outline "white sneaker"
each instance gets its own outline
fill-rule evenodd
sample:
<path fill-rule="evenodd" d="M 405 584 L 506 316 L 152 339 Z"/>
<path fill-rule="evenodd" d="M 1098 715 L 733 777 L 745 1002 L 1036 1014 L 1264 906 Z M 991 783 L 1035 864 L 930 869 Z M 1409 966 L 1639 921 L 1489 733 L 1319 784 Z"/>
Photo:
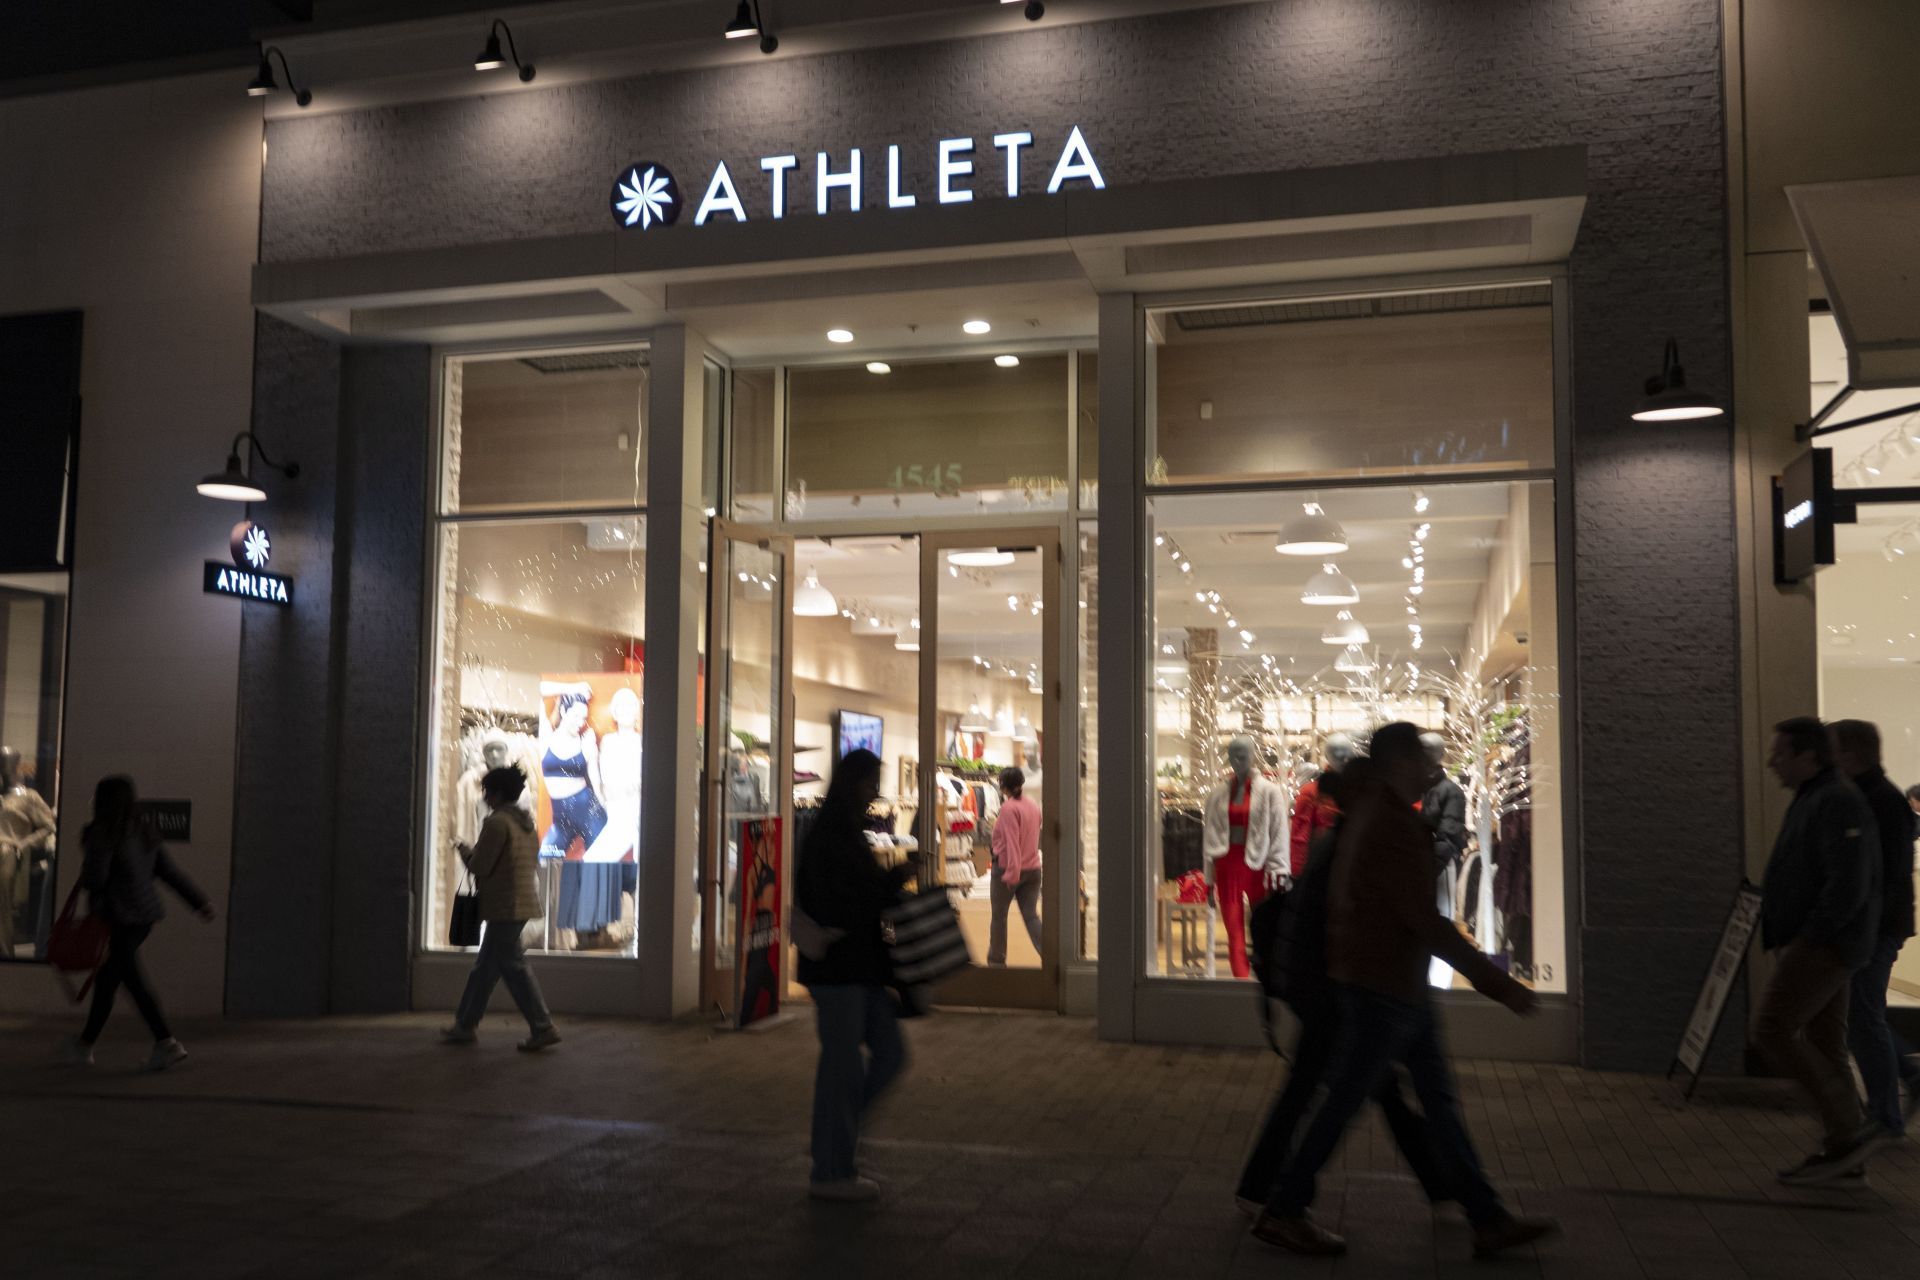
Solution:
<path fill-rule="evenodd" d="M 77 1037 L 73 1037 L 63 1041 L 56 1053 L 56 1061 L 59 1065 L 75 1067 L 90 1066 L 94 1064 L 93 1047 Z"/>
<path fill-rule="evenodd" d="M 155 1044 L 142 1069 L 151 1072 L 165 1071 L 188 1058 L 188 1053 L 176 1038 L 169 1038 Z"/>
<path fill-rule="evenodd" d="M 881 1193 L 880 1184 L 865 1176 L 831 1181 L 814 1181 L 809 1183 L 809 1194 L 812 1199 L 835 1202 L 868 1202 L 877 1199 Z"/>

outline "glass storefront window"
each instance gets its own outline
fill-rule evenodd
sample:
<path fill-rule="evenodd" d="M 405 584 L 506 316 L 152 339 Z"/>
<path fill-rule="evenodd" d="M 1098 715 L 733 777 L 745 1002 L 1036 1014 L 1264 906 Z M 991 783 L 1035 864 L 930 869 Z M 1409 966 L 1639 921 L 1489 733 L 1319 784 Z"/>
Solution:
<path fill-rule="evenodd" d="M 1883 767 L 1892 783 L 1904 790 L 1920 782 L 1920 620 L 1920 503 L 1873 503 L 1859 505 L 1856 521 L 1835 525 L 1835 563 L 1821 569 L 1815 579 L 1821 717 L 1826 720 L 1859 719 L 1875 723 L 1881 735 Z M 1897 957 L 1889 982 L 1889 1004 L 1920 1007 L 1920 948 L 1908 946 Z M 1920 400 L 1920 389 L 1907 393 Z"/>
<path fill-rule="evenodd" d="M 780 371 L 771 368 L 734 370 L 732 377 L 731 434 L 727 454 L 730 473 L 731 517 L 745 523 L 773 522 L 779 514 L 773 509 L 776 480 L 776 416 Z"/>
<path fill-rule="evenodd" d="M 1098 955 L 1098 818 L 1100 769 L 1098 696 L 1097 689 L 1099 628 L 1098 532 L 1095 520 L 1080 521 L 1078 539 L 1079 571 L 1078 593 L 1079 637 L 1078 700 L 1080 754 L 1080 818 L 1078 884 L 1080 955 L 1083 960 L 1096 960 Z"/>
<path fill-rule="evenodd" d="M 52 919 L 63 670 L 66 647 L 68 573 L 0 574 L 0 959 L 42 959 Z"/>
<path fill-rule="evenodd" d="M 1443 475 L 1450 472 L 1550 468 L 1554 462 L 1552 328 L 1549 285 L 1524 284 L 1488 288 L 1166 310 L 1149 314 L 1148 404 L 1150 413 L 1149 482 L 1202 484 L 1394 474 Z"/>
<path fill-rule="evenodd" d="M 1466 829 L 1435 876 L 1435 904 L 1486 952 L 1542 990 L 1565 990 L 1556 564 L 1552 482 L 1517 481 L 1153 497 L 1149 503 L 1154 651 L 1149 673 L 1156 789 L 1146 872 L 1153 915 L 1149 973 L 1180 977 L 1245 977 L 1245 914 L 1278 880 L 1302 867 L 1308 842 L 1327 823 L 1315 778 L 1363 748 L 1370 729 L 1389 720 L 1408 719 L 1435 734 L 1434 749 L 1464 812 Z M 1234 847 L 1224 798 L 1232 785 L 1273 790 L 1278 821 Z M 1210 823 L 1228 846 L 1216 860 L 1205 857 Z M 1454 985 L 1453 971 L 1436 965 L 1435 985 Z M 1312 554 L 1296 553 L 1314 536 L 1324 545 Z"/>
<path fill-rule="evenodd" d="M 460 358 L 447 361 L 443 397 L 442 510 L 449 515 L 642 506 L 646 500 L 645 422 L 650 370 L 645 349 L 629 346 Z"/>
<path fill-rule="evenodd" d="M 1099 440 L 1099 405 L 1098 356 L 1091 352 L 1081 352 L 1077 358 L 1078 371 L 1077 430 L 1077 462 L 1080 505 L 1083 510 L 1092 511 L 1098 508 L 1099 468 L 1098 448 Z"/>
<path fill-rule="evenodd" d="M 1068 355 L 993 356 L 947 361 L 879 361 L 864 365 L 788 369 L 786 517 L 798 521 L 870 516 L 1012 516 L 1067 507 Z"/>
<path fill-rule="evenodd" d="M 526 944 L 537 951 L 633 956 L 637 947 L 636 882 L 640 815 L 646 521 L 636 516 L 445 523 L 440 530 L 439 681 L 435 703 L 433 816 L 423 894 L 427 945 L 444 948 L 451 900 L 462 878 L 454 842 L 473 840 L 484 815 L 478 782 L 488 767 L 517 764 L 530 780 L 523 806 L 541 839 L 540 891 L 543 913 L 527 926 Z"/>

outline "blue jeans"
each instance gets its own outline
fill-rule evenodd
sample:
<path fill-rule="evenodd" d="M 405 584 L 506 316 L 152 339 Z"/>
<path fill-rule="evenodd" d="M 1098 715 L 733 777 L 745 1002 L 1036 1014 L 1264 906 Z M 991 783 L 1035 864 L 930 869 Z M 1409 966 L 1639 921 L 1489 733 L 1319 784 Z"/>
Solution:
<path fill-rule="evenodd" d="M 1286 1217 L 1302 1215 L 1314 1199 L 1316 1176 L 1335 1152 L 1348 1125 L 1389 1076 L 1396 1061 L 1405 1065 L 1425 1115 L 1434 1159 L 1445 1185 L 1454 1190 L 1470 1221 L 1477 1225 L 1496 1223 L 1508 1215 L 1496 1192 L 1488 1182 L 1464 1125 L 1431 1000 L 1412 1006 L 1357 987 L 1335 984 L 1339 1014 L 1326 1095 L 1295 1150 L 1279 1172 L 1266 1210 L 1272 1216 Z"/>
<path fill-rule="evenodd" d="M 820 984 L 811 988 L 821 1049 L 815 1084 L 812 1121 L 812 1180 L 820 1183 L 856 1178 L 859 1119 L 904 1070 L 906 1054 L 892 993 L 878 984 Z M 870 1054 L 862 1055 L 863 1043 Z"/>
<path fill-rule="evenodd" d="M 1848 1043 L 1867 1091 L 1867 1116 L 1890 1133 L 1901 1134 L 1905 1130 L 1901 1074 L 1904 1057 L 1912 1051 L 1891 1028 L 1886 1017 L 1886 999 L 1891 969 L 1902 947 L 1902 939 L 1881 936 L 1870 959 L 1851 977 L 1848 1031 Z"/>

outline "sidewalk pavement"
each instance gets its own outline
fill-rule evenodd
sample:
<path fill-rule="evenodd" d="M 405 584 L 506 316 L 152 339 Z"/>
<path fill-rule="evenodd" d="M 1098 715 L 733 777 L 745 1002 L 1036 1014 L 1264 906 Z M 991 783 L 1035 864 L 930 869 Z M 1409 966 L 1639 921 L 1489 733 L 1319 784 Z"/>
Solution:
<path fill-rule="evenodd" d="M 705 1025 L 564 1019 L 565 1045 L 547 1055 L 516 1054 L 514 1024 L 496 1015 L 471 1049 L 436 1045 L 429 1016 L 186 1026 L 191 1060 L 164 1076 L 134 1072 L 143 1050 L 130 1010 L 111 1027 L 90 1071 L 47 1066 L 64 1025 L 0 1020 L 0 1116 L 13 1156 L 0 1171 L 6 1214 L 0 1269 L 5 1277 L 448 1276 L 733 1277 L 1428 1277 L 1445 1276 L 1862 1278 L 1920 1274 L 1920 1144 L 1882 1153 L 1864 1190 L 1790 1191 L 1771 1176 L 1813 1146 L 1814 1128 L 1782 1083 L 1706 1080 L 1690 1105 L 1662 1079 L 1514 1063 L 1460 1062 L 1462 1102 L 1490 1174 L 1517 1210 L 1560 1216 L 1564 1235 L 1494 1263 L 1470 1263 L 1467 1225 L 1428 1210 L 1375 1119 L 1355 1131 L 1321 1185 L 1320 1219 L 1351 1236 L 1352 1252 L 1339 1262 L 1304 1262 L 1251 1241 L 1231 1198 L 1240 1155 L 1284 1068 L 1265 1051 L 1103 1044 L 1087 1021 L 1035 1015 L 946 1013 L 909 1025 L 909 1074 L 873 1126 L 865 1154 L 888 1190 L 877 1206 L 824 1206 L 805 1199 L 805 1144 L 815 1042 L 804 1014 L 765 1031 L 727 1034 Z"/>

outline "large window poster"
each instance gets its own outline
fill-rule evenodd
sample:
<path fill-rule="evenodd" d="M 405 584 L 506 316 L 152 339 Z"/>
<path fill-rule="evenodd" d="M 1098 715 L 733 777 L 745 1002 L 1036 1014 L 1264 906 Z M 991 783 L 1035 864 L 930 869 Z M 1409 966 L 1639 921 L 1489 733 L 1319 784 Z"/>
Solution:
<path fill-rule="evenodd" d="M 599 937 L 631 930 L 636 895 L 642 765 L 641 732 L 641 675 L 637 673 L 549 673 L 541 675 L 537 750 L 539 775 L 535 781 L 535 819 L 545 880 L 554 885 L 548 910 L 557 937 L 574 941 L 571 949 L 594 949 Z"/>
<path fill-rule="evenodd" d="M 782 822 L 778 816 L 747 820 L 740 824 L 740 864 L 744 870 L 740 900 L 740 959 L 737 968 L 741 983 L 737 1025 L 742 1028 L 777 1014 L 779 1007 L 782 926 L 781 917 L 781 874 Z"/>

